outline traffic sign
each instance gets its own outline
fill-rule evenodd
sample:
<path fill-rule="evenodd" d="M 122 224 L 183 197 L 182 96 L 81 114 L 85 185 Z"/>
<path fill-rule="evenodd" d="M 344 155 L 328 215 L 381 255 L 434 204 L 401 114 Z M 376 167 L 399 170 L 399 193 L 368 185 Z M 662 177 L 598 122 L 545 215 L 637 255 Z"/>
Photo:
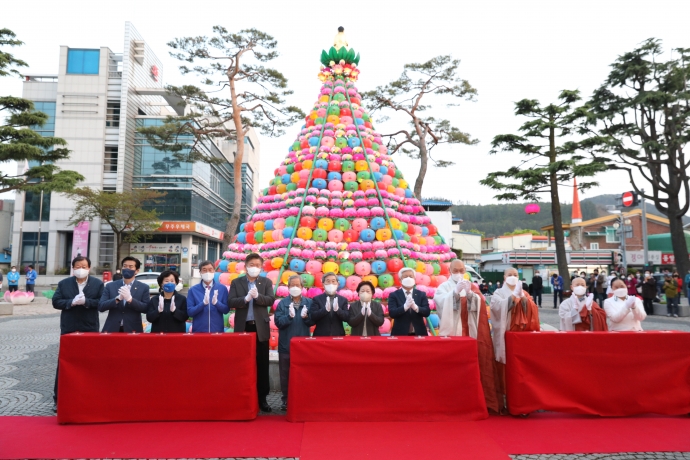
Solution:
<path fill-rule="evenodd" d="M 627 208 L 638 205 L 639 201 L 637 193 L 633 191 L 626 191 L 616 200 L 619 207 Z"/>

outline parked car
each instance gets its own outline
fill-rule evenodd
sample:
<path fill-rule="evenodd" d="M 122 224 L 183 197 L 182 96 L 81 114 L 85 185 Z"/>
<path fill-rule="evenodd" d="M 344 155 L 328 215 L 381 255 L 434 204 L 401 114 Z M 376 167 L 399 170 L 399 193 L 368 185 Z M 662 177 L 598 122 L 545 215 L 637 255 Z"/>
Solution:
<path fill-rule="evenodd" d="M 161 272 L 145 272 L 135 275 L 135 279 L 148 285 L 150 289 L 150 294 L 158 294 L 160 289 L 158 283 L 157 279 Z M 182 279 L 181 279 L 176 287 L 176 291 L 180 291 L 184 288 Z M 109 281 L 105 283 L 106 285 L 113 281 Z"/>

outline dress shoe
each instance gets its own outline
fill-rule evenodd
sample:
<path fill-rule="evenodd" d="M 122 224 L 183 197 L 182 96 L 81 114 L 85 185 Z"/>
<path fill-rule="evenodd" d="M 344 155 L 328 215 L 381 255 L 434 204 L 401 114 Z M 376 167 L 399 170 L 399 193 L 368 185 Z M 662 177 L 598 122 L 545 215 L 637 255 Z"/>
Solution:
<path fill-rule="evenodd" d="M 285 402 L 283 402 L 280 407 L 280 410 L 283 411 L 287 411 L 287 403 Z"/>
<path fill-rule="evenodd" d="M 259 403 L 260 410 L 263 412 L 272 412 L 272 410 L 271 406 L 269 406 L 267 402 L 264 401 Z"/>

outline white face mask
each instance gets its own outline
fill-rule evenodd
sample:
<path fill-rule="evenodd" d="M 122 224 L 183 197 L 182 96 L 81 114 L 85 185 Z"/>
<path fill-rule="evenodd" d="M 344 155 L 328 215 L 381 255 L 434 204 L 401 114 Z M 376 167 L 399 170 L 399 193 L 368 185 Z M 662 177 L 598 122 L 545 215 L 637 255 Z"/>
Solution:
<path fill-rule="evenodd" d="M 253 278 L 258 276 L 260 274 L 261 270 L 260 268 L 256 267 L 248 267 L 247 270 L 247 275 Z"/>
<path fill-rule="evenodd" d="M 509 276 L 505 279 L 505 283 L 511 286 L 513 286 L 517 285 L 518 279 L 516 276 Z"/>
<path fill-rule="evenodd" d="M 13 269 L 10 271 L 15 272 L 16 272 L 16 269 Z"/>
<path fill-rule="evenodd" d="M 79 279 L 83 279 L 87 277 L 89 273 L 89 270 L 87 269 L 75 269 L 74 271 L 74 275 Z"/>
<path fill-rule="evenodd" d="M 651 276 L 651 274 L 649 273 L 645 273 L 645 278 L 650 278 Z"/>
<path fill-rule="evenodd" d="M 623 288 L 619 288 L 615 290 L 614 291 L 614 295 L 617 297 L 622 298 L 627 296 L 627 289 Z"/>
<path fill-rule="evenodd" d="M 329 295 L 333 295 L 336 291 L 337 289 L 337 285 L 331 284 L 324 285 L 325 292 Z"/>
<path fill-rule="evenodd" d="M 302 291 L 303 290 L 299 287 L 295 286 L 289 288 L 289 294 L 293 297 L 297 297 L 301 295 Z"/>
<path fill-rule="evenodd" d="M 371 294 L 367 292 L 363 292 L 359 294 L 359 297 L 362 302 L 369 302 L 371 299 Z"/>
<path fill-rule="evenodd" d="M 461 281 L 464 277 L 462 273 L 455 273 L 451 275 L 452 280 L 456 282 L 457 282 Z"/>
<path fill-rule="evenodd" d="M 415 279 L 411 277 L 407 277 L 402 280 L 401 283 L 404 287 L 408 288 L 408 289 L 413 287 L 415 284 Z"/>
<path fill-rule="evenodd" d="M 586 287 L 578 285 L 573 288 L 573 293 L 577 296 L 583 296 L 586 292 Z"/>
<path fill-rule="evenodd" d="M 214 278 L 215 273 L 202 273 L 201 276 L 202 280 L 206 282 L 209 282 L 213 280 Z"/>

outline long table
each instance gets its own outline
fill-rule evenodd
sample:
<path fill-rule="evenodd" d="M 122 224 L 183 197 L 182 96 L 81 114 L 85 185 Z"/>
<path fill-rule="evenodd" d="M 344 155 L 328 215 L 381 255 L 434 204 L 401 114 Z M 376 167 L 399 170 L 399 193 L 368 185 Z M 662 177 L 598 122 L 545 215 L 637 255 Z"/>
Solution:
<path fill-rule="evenodd" d="M 690 333 L 673 331 L 653 331 L 649 332 L 558 332 L 506 333 L 506 375 L 508 408 L 511 414 L 526 414 L 540 409 L 570 413 L 609 416 L 623 416 L 650 413 L 673 415 L 690 414 Z"/>
<path fill-rule="evenodd" d="M 58 423 L 87 423 L 141 421 L 252 420 L 258 415 L 258 401 L 256 383 L 255 334 L 185 334 L 75 333 L 61 336 L 59 358 Z"/>
<path fill-rule="evenodd" d="M 426 421 L 479 420 L 489 417 L 480 381 L 476 340 L 466 337 L 369 337 L 317 338 L 292 338 L 290 350 L 291 355 L 287 419 L 294 422 L 311 421 Z"/>

